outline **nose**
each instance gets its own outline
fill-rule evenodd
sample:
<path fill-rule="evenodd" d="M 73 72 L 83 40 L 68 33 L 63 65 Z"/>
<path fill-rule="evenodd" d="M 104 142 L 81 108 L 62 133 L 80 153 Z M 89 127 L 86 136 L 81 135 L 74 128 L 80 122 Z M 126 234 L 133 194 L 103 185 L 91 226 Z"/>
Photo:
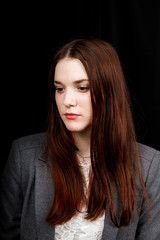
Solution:
<path fill-rule="evenodd" d="M 75 92 L 71 90 L 67 90 L 64 95 L 64 105 L 67 107 L 76 106 L 77 104 L 76 96 Z"/>

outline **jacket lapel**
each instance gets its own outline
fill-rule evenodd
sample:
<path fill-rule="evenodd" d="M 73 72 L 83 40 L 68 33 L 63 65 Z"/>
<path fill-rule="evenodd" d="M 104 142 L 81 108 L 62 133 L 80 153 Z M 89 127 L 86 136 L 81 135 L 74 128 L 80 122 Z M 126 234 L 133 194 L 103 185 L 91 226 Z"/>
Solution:
<path fill-rule="evenodd" d="M 48 170 L 46 162 L 40 156 L 37 162 L 37 160 L 36 159 L 35 165 L 36 169 L 35 176 L 35 208 L 36 226 L 37 238 L 35 239 L 42 240 L 54 240 L 54 235 L 55 229 L 54 227 L 49 225 L 45 220 L 47 216 L 48 210 L 51 204 L 52 199 L 53 195 L 53 186 L 52 182 L 51 177 Z"/>
<path fill-rule="evenodd" d="M 118 228 L 114 226 L 114 225 L 111 221 L 110 219 L 109 212 L 106 212 L 104 226 L 102 237 L 102 240 L 115 240 L 117 235 L 118 229 Z"/>

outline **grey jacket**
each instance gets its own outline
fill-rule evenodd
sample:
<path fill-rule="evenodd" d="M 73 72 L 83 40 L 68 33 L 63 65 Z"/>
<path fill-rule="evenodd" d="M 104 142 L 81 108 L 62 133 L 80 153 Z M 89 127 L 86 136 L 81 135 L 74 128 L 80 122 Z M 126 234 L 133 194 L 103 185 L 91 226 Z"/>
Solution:
<path fill-rule="evenodd" d="M 1 205 L 0 226 L 0 240 L 8 239 L 39 240 L 54 240 L 54 227 L 47 224 L 45 220 L 53 195 L 53 185 L 48 170 L 47 165 L 41 154 L 45 134 L 37 134 L 18 139 L 13 142 L 9 157 L 2 177 L 1 190 Z M 138 203 L 139 215 L 136 211 L 134 219 L 129 226 L 117 229 L 110 220 L 108 213 L 106 213 L 102 240 L 160 240 L 160 152 L 154 149 L 138 143 L 139 152 L 145 184 L 150 201 L 150 205 L 151 209 L 150 216 L 141 196 L 139 194 L 137 201 Z"/>

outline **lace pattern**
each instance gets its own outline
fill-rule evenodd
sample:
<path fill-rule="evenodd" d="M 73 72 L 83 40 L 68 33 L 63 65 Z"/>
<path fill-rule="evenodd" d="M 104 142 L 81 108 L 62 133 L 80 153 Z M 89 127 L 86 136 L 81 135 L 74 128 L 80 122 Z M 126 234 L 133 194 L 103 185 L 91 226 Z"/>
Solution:
<path fill-rule="evenodd" d="M 86 210 L 87 209 L 83 208 L 81 213 L 77 213 L 73 218 L 66 223 L 62 225 L 57 225 L 55 228 L 55 240 L 85 240 L 99 240 L 102 238 L 102 234 L 104 226 L 104 220 L 105 214 L 104 214 L 94 221 L 92 222 L 84 218 L 85 216 Z M 86 180 L 86 187 L 88 187 L 89 181 L 89 171 L 91 166 L 90 164 L 84 165 L 86 164 L 82 164 L 81 166 L 83 170 L 84 175 Z"/>

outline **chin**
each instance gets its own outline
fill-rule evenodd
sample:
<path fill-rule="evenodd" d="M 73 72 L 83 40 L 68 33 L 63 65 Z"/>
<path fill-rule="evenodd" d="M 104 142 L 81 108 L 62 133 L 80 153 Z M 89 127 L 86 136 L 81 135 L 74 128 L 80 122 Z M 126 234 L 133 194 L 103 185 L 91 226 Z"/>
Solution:
<path fill-rule="evenodd" d="M 91 128 L 87 126 L 88 127 L 80 127 L 66 126 L 67 130 L 73 133 L 81 133 L 85 134 L 90 132 L 91 130 Z"/>
<path fill-rule="evenodd" d="M 70 127 L 66 127 L 68 131 L 73 132 L 79 132 L 84 131 L 82 129 Z"/>

